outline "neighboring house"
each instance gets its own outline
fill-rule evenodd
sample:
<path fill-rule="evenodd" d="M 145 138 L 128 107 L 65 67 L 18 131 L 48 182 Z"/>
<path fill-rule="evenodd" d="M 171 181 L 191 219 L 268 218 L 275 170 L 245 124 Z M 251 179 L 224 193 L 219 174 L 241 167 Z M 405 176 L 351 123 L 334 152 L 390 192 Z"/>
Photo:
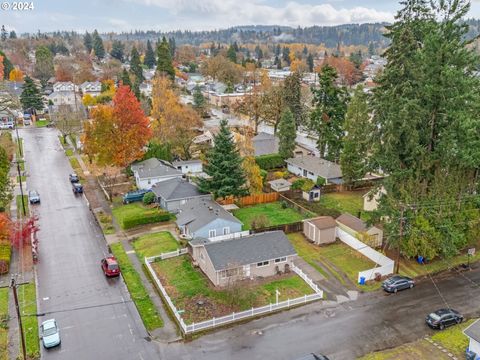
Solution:
<path fill-rule="evenodd" d="M 383 240 L 383 230 L 375 226 L 367 227 L 366 223 L 360 219 L 352 215 L 346 213 L 339 216 L 336 220 L 338 227 L 345 231 L 351 235 L 356 237 L 361 241 L 372 247 L 381 247 Z"/>
<path fill-rule="evenodd" d="M 317 245 L 334 243 L 336 240 L 336 230 L 337 224 L 334 218 L 330 216 L 323 216 L 315 218 L 312 219 L 304 220 L 303 232 L 308 239 Z"/>
<path fill-rule="evenodd" d="M 280 272 L 288 272 L 297 254 L 283 231 L 275 231 L 271 232 L 260 233 L 238 238 L 218 241 L 213 241 L 203 238 L 195 238 L 189 242 L 189 250 L 194 261 L 202 270 L 215 286 L 226 286 L 243 279 L 252 279 L 273 276 Z"/>
<path fill-rule="evenodd" d="M 212 146 L 213 148 L 214 142 L 214 137 L 213 133 L 209 130 L 205 130 L 204 133 L 197 136 L 193 139 L 193 143 L 196 145 L 205 145 Z"/>
<path fill-rule="evenodd" d="M 76 109 L 80 109 L 82 106 L 82 102 L 81 98 L 79 94 L 73 91 L 55 91 L 48 95 L 47 99 L 53 103 L 54 109 L 57 109 L 61 105 L 69 105 L 72 109 L 72 110 Z"/>
<path fill-rule="evenodd" d="M 242 222 L 236 218 L 217 203 L 210 199 L 194 199 L 179 207 L 179 213 L 177 217 L 176 223 L 180 230 L 181 234 L 189 238 L 201 237 L 206 238 L 211 238 L 222 235 L 226 235 L 242 231 Z"/>
<path fill-rule="evenodd" d="M 83 95 L 89 94 L 90 95 L 94 97 L 100 95 L 102 86 L 101 82 L 97 81 L 93 82 L 87 82 L 89 81 L 85 82 L 80 85 L 80 89 Z"/>
<path fill-rule="evenodd" d="M 286 160 L 288 171 L 298 176 L 310 179 L 316 183 L 318 178 L 323 178 L 325 185 L 333 183 L 334 184 L 342 184 L 342 173 L 340 165 L 334 163 L 324 159 L 312 156 L 304 156 L 302 157 L 291 158 Z"/>
<path fill-rule="evenodd" d="M 468 359 L 472 359 L 479 360 L 480 358 L 480 320 L 475 321 L 462 332 L 469 338 L 469 344 L 467 350 L 467 355 L 469 351 L 470 352 L 473 353 L 471 358 Z"/>
<path fill-rule="evenodd" d="M 144 161 L 138 162 L 131 165 L 131 169 L 135 177 L 136 185 L 138 189 L 145 189 L 150 190 L 153 184 L 156 184 L 160 182 L 174 178 L 180 178 L 184 175 L 169 163 L 165 161 L 154 158 L 151 158 Z"/>
<path fill-rule="evenodd" d="M 202 160 L 186 160 L 184 161 L 173 161 L 172 164 L 176 169 L 180 170 L 183 174 L 196 173 L 201 173 L 203 170 Z"/>
<path fill-rule="evenodd" d="M 176 177 L 153 185 L 152 190 L 157 197 L 157 201 L 162 208 L 173 213 L 177 213 L 181 205 L 183 205 L 194 199 L 210 199 L 212 195 L 201 193 L 198 188 L 198 187 L 184 179 Z"/>
<path fill-rule="evenodd" d="M 139 85 L 139 89 L 142 95 L 143 95 L 146 97 L 151 97 L 153 88 L 152 84 L 150 82 L 146 82 L 144 81 Z"/>
<path fill-rule="evenodd" d="M 53 91 L 56 92 L 71 92 L 78 91 L 78 86 L 77 86 L 71 82 L 55 82 L 53 86 Z"/>
<path fill-rule="evenodd" d="M 363 208 L 366 211 L 372 211 L 377 210 L 380 198 L 385 194 L 386 194 L 386 190 L 383 186 L 379 189 L 373 189 L 363 195 L 363 199 L 364 203 Z"/>
<path fill-rule="evenodd" d="M 292 183 L 287 180 L 283 179 L 276 179 L 278 180 L 273 180 L 268 182 L 273 191 L 280 192 L 289 191 L 291 187 Z"/>
<path fill-rule="evenodd" d="M 279 138 L 273 135 L 264 132 L 260 132 L 256 136 L 252 138 L 252 143 L 254 150 L 256 156 L 271 154 L 277 154 L 279 150 Z"/>

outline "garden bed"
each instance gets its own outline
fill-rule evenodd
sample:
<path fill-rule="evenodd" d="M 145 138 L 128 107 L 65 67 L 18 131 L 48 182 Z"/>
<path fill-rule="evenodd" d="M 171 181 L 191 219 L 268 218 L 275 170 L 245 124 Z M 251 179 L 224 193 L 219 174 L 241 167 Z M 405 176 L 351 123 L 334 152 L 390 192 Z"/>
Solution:
<path fill-rule="evenodd" d="M 132 242 L 132 246 L 141 261 L 143 262 L 144 257 L 150 257 L 161 254 L 177 250 L 180 246 L 180 245 L 170 232 L 166 231 L 154 233 L 143 235 L 136 239 Z"/>
<path fill-rule="evenodd" d="M 260 227 L 265 227 L 288 224 L 294 223 L 302 220 L 306 218 L 294 209 L 289 207 L 283 208 L 282 206 L 282 202 L 271 202 L 273 203 L 268 203 L 245 207 L 234 211 L 233 215 L 243 222 L 243 230 L 250 230 L 253 221 L 258 221 L 259 217 L 263 216 L 267 222 L 267 223 Z"/>
<path fill-rule="evenodd" d="M 152 267 L 178 310 L 182 312 L 182 317 L 186 324 L 189 324 L 223 316 L 260 306 L 267 305 L 276 301 L 276 290 L 280 291 L 279 301 L 296 298 L 314 293 L 310 286 L 294 273 L 281 275 L 253 281 L 249 280 L 240 281 L 223 288 L 213 286 L 205 275 L 198 269 L 194 268 L 188 256 L 177 257 L 152 263 Z"/>

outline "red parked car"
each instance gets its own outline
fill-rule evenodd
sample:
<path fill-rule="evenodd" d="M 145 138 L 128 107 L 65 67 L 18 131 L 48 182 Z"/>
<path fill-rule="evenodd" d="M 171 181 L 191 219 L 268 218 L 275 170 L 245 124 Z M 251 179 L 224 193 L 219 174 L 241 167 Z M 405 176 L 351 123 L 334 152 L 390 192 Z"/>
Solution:
<path fill-rule="evenodd" d="M 109 256 L 101 260 L 101 266 L 104 273 L 107 277 L 112 277 L 120 275 L 120 269 L 117 261 L 115 257 L 113 256 Z"/>

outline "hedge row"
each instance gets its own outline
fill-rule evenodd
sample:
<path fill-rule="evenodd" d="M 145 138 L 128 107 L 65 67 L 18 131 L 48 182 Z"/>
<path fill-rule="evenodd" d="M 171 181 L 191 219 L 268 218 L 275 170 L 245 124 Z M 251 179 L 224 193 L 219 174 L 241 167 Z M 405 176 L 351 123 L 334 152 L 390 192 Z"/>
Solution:
<path fill-rule="evenodd" d="M 0 274 L 5 274 L 9 272 L 10 259 L 11 255 L 11 245 L 8 243 L 0 243 Z"/>
<path fill-rule="evenodd" d="M 255 159 L 259 167 L 264 170 L 268 170 L 285 167 L 285 162 L 283 158 L 278 154 L 269 154 L 265 155 L 257 156 Z"/>
<path fill-rule="evenodd" d="M 126 230 L 141 225 L 159 222 L 163 222 L 171 220 L 171 215 L 166 212 L 160 212 L 156 210 L 151 212 L 146 212 L 142 214 L 135 215 L 129 216 L 123 219 L 122 228 Z"/>

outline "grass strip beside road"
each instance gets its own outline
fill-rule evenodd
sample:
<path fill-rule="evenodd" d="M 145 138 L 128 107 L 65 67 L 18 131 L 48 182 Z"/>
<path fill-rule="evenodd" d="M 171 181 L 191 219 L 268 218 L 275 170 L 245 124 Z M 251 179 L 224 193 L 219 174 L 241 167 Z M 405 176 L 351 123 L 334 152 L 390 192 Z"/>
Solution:
<path fill-rule="evenodd" d="M 39 329 L 37 317 L 37 313 L 36 290 L 35 283 L 31 283 L 19 286 L 17 290 L 21 312 L 26 344 L 27 356 L 32 359 L 38 359 L 40 356 Z"/>
<path fill-rule="evenodd" d="M 151 331 L 157 328 L 163 327 L 163 323 L 154 304 L 150 298 L 146 289 L 145 288 L 139 275 L 131 263 L 121 243 L 117 243 L 110 245 L 111 250 L 117 259 L 119 263 L 123 278 L 130 293 L 131 297 L 135 304 L 142 320 L 147 330 Z"/>
<path fill-rule="evenodd" d="M 18 217 L 23 216 L 22 199 L 22 195 L 17 195 L 16 197 L 17 215 Z M 29 206 L 28 195 L 23 195 L 24 199 L 25 211 L 26 215 L 24 216 L 28 217 L 29 215 Z"/>
<path fill-rule="evenodd" d="M 9 288 L 1 288 L 0 291 L 0 360 L 8 360 L 8 319 L 9 317 L 8 312 L 8 308 Z"/>
<path fill-rule="evenodd" d="M 18 140 L 16 142 L 16 159 L 19 160 L 23 157 L 21 154 L 23 155 L 23 138 L 18 138 Z M 21 151 L 20 149 L 21 147 Z"/>
<path fill-rule="evenodd" d="M 71 156 L 73 157 L 69 157 L 69 160 L 72 167 L 75 172 L 80 173 L 82 169 L 77 159 L 78 158 Z"/>
<path fill-rule="evenodd" d="M 70 157 L 73 156 L 74 153 L 72 149 L 69 148 L 65 150 L 66 156 Z"/>
<path fill-rule="evenodd" d="M 38 128 L 45 127 L 51 122 L 47 120 L 37 120 L 36 122 L 35 120 L 35 126 Z"/>

